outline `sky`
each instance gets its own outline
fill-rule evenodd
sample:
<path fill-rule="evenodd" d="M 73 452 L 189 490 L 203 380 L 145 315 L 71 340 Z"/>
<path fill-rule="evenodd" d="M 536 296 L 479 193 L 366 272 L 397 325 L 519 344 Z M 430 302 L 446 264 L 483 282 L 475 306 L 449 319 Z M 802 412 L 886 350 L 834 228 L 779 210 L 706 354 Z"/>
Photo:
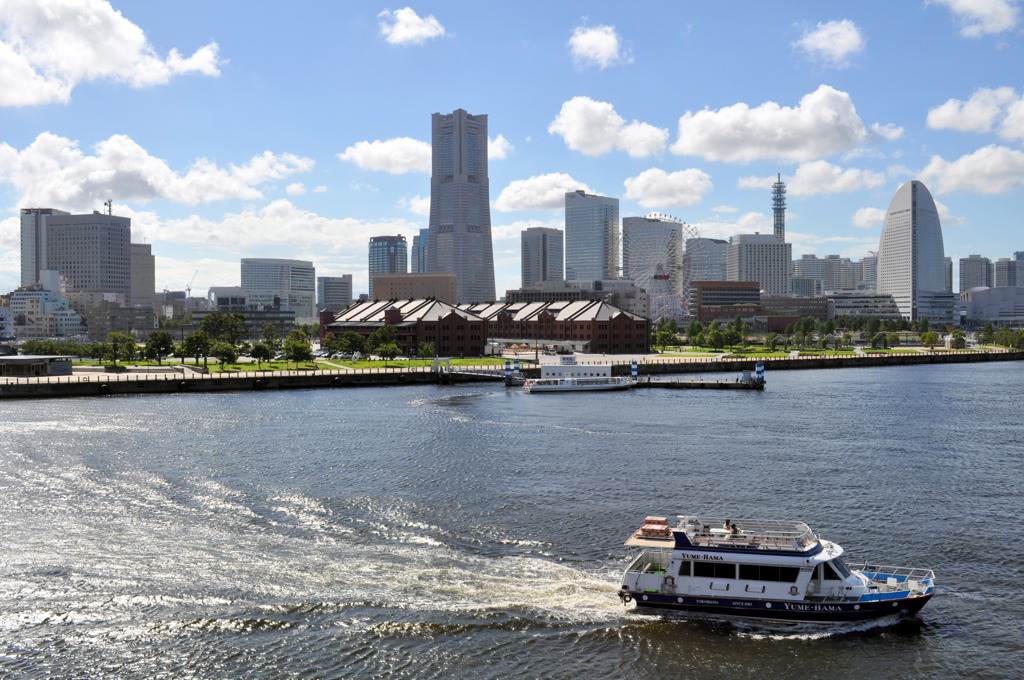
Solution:
<path fill-rule="evenodd" d="M 355 293 L 366 291 L 369 237 L 414 233 L 428 226 L 431 115 L 461 109 L 488 116 L 490 198 L 497 292 L 520 287 L 520 232 L 528 226 L 564 227 L 564 192 L 579 189 L 620 199 L 620 217 L 660 213 L 687 223 L 687 233 L 716 238 L 772 230 L 771 184 L 779 173 L 787 184 L 787 236 L 794 253 L 862 257 L 877 248 L 885 211 L 899 186 L 913 178 L 925 182 L 940 208 L 946 256 L 1008 257 L 1024 248 L 1024 24 L 1021 0 L 865 0 L 858 3 L 623 1 L 415 2 L 196 0 L 1 0 L 0 5 L 0 292 L 20 284 L 18 209 L 35 206 L 90 213 L 112 199 L 114 214 L 132 217 L 133 242 L 153 244 L 157 291 L 239 285 L 242 257 L 278 257 L 313 261 L 318 276 L 353 275 Z"/>

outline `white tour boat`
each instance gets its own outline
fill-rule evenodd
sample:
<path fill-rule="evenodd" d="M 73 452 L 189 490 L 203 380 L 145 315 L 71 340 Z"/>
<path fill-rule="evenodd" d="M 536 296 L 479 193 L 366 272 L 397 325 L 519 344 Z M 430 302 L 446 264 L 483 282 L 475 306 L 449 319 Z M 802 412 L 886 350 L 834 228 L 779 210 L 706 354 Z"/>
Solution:
<path fill-rule="evenodd" d="M 524 392 L 531 393 L 579 391 L 595 391 L 624 390 L 636 386 L 636 381 L 631 377 L 613 376 L 611 364 L 578 364 L 574 356 L 563 356 L 558 364 L 542 365 L 540 378 L 526 380 L 523 384 Z"/>
<path fill-rule="evenodd" d="M 841 558 L 843 550 L 839 545 L 819 538 L 804 522 L 680 516 L 678 526 L 670 528 L 664 517 L 651 517 L 624 543 L 635 554 L 624 574 L 619 595 L 625 605 L 634 600 L 638 606 L 671 609 L 701 614 L 815 623 L 858 621 L 895 615 L 907 617 L 916 614 L 934 594 L 934 574 L 931 569 L 882 566 L 874 564 L 846 565 Z"/>

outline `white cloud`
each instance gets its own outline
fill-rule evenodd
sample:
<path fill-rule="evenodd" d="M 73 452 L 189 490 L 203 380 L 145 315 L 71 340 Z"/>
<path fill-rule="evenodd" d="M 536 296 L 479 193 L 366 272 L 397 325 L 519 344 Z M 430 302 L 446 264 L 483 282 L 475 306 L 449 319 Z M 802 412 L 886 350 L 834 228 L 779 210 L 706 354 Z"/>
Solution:
<path fill-rule="evenodd" d="M 857 209 L 853 216 L 851 222 L 854 227 L 861 228 L 872 228 L 881 227 L 884 221 L 886 213 L 885 209 L 869 207 Z"/>
<path fill-rule="evenodd" d="M 990 145 L 952 161 L 947 161 L 939 156 L 933 156 L 927 167 L 921 173 L 921 178 L 938 193 L 962 191 L 984 194 L 997 194 L 1024 188 L 1024 152 L 995 145 Z"/>
<path fill-rule="evenodd" d="M 880 186 L 885 182 L 885 174 L 871 171 L 850 168 L 844 169 L 823 160 L 818 160 L 799 165 L 793 178 L 789 181 L 787 189 L 788 194 L 796 196 L 842 193 L 847 193 Z"/>
<path fill-rule="evenodd" d="M 732 214 L 738 212 L 737 208 L 733 206 L 723 205 L 712 208 L 712 212 L 719 213 Z"/>
<path fill-rule="evenodd" d="M 769 189 L 777 181 L 777 177 L 767 176 L 763 177 L 755 176 L 740 177 L 737 181 L 737 187 L 743 189 L 750 189 L 754 190 Z"/>
<path fill-rule="evenodd" d="M 326 193 L 330 190 L 329 189 L 326 185 L 317 185 L 312 191 L 312 193 Z"/>
<path fill-rule="evenodd" d="M 304 184 L 300 182 L 288 184 L 285 190 L 286 194 L 293 196 L 300 196 L 306 194 L 307 190 Z"/>
<path fill-rule="evenodd" d="M 620 63 L 630 63 L 632 59 L 628 50 L 624 47 L 620 38 L 612 26 L 598 26 L 590 28 L 582 27 L 576 27 L 568 43 L 572 57 L 579 66 L 596 66 L 601 69 Z"/>
<path fill-rule="evenodd" d="M 257 199 L 264 196 L 257 187 L 263 183 L 310 170 L 314 164 L 314 160 L 289 154 L 275 154 L 267 151 L 243 164 L 222 168 L 206 158 L 199 159 L 183 174 L 176 172 L 164 160 L 152 156 L 127 135 L 115 135 L 95 145 L 95 155 L 87 155 L 78 148 L 78 142 L 44 131 L 27 147 L 20 151 L 0 142 L 0 181 L 12 184 L 20 193 L 18 204 L 53 206 L 68 210 L 88 211 L 96 208 L 111 196 L 120 201 L 145 201 L 163 199 L 189 204 L 198 204 L 232 198 Z"/>
<path fill-rule="evenodd" d="M 749 212 L 740 216 L 737 220 L 730 222 L 715 220 L 702 221 L 690 224 L 695 228 L 702 238 L 728 239 L 732 236 L 739 234 L 762 233 L 771 233 L 773 228 L 772 218 L 762 213 L 754 212 Z"/>
<path fill-rule="evenodd" d="M 811 58 L 828 66 L 843 68 L 847 66 L 852 55 L 862 52 L 866 43 L 855 23 L 845 19 L 817 24 L 814 29 L 807 30 L 793 46 L 802 50 Z"/>
<path fill-rule="evenodd" d="M 488 140 L 488 160 L 502 160 L 507 158 L 508 154 L 514 150 L 513 146 L 503 135 L 499 134 L 496 138 Z"/>
<path fill-rule="evenodd" d="M 392 11 L 386 9 L 378 15 L 381 34 L 389 44 L 400 45 L 417 45 L 422 44 L 431 39 L 446 35 L 445 27 L 432 15 L 421 18 L 412 8 L 407 7 Z"/>
<path fill-rule="evenodd" d="M 945 6 L 951 11 L 961 27 L 960 32 L 962 36 L 970 38 L 977 38 L 985 35 L 1002 33 L 1013 29 L 1017 26 L 1019 18 L 1019 8 L 1014 0 L 930 0 L 931 2 Z"/>
<path fill-rule="evenodd" d="M 659 208 L 696 205 L 713 186 L 709 174 L 697 169 L 689 169 L 668 173 L 658 168 L 650 168 L 637 176 L 628 178 L 624 182 L 626 199 L 638 201 L 639 205 L 645 208 Z"/>
<path fill-rule="evenodd" d="M 590 156 L 597 156 L 616 149 L 626 151 L 630 156 L 639 158 L 663 152 L 669 134 L 667 130 L 637 121 L 626 124 L 624 119 L 616 113 L 612 104 L 593 100 L 584 96 L 577 96 L 563 103 L 560 112 L 548 128 L 548 133 L 560 135 L 570 149 L 578 151 Z"/>
<path fill-rule="evenodd" d="M 341 160 L 355 163 L 360 168 L 378 171 L 385 171 L 391 174 L 403 174 L 409 172 L 431 173 L 431 147 L 429 143 L 407 137 L 386 140 L 364 141 L 357 142 L 338 155 Z"/>
<path fill-rule="evenodd" d="M 1010 87 L 1001 87 L 996 89 L 980 88 L 973 93 L 969 100 L 965 101 L 951 98 L 941 105 L 930 110 L 927 119 L 928 126 L 934 129 L 951 129 L 965 132 L 988 133 L 998 124 L 998 133 L 1001 138 L 1012 140 L 1024 138 L 1024 95 L 1018 95 L 1015 89 Z"/>
<path fill-rule="evenodd" d="M 399 205 L 413 214 L 425 216 L 429 216 L 430 202 L 430 196 L 425 197 L 417 195 L 411 198 L 403 198 L 399 200 Z"/>
<path fill-rule="evenodd" d="M 672 152 L 681 155 L 695 155 L 710 161 L 748 162 L 760 159 L 778 159 L 800 162 L 843 151 L 869 140 L 870 136 L 858 115 L 849 95 L 822 84 L 817 90 L 804 96 L 796 107 L 784 107 L 774 102 L 766 102 L 753 109 L 743 102 L 714 111 L 686 112 L 678 121 L 679 138 L 671 148 Z"/>
<path fill-rule="evenodd" d="M 557 218 L 545 221 L 531 220 L 517 220 L 507 224 L 492 225 L 492 238 L 496 241 L 516 239 L 517 245 L 523 231 L 528 228 L 535 227 L 544 227 L 564 230 L 564 218 Z M 516 248 L 512 251 L 517 262 L 521 253 L 520 248 Z"/>
<path fill-rule="evenodd" d="M 870 127 L 871 134 L 875 139 L 871 141 L 894 141 L 902 137 L 905 129 L 894 124 L 887 124 L 883 125 L 878 123 L 874 123 Z"/>
<path fill-rule="evenodd" d="M 524 180 L 511 181 L 502 191 L 494 203 L 494 209 L 503 212 L 522 210 L 551 210 L 564 208 L 565 194 L 572 191 L 582 190 L 588 193 L 593 193 L 589 187 L 564 173 L 551 173 L 543 175 L 534 176 Z"/>
<path fill-rule="evenodd" d="M 84 82 L 111 80 L 137 88 L 165 84 L 174 76 L 192 73 L 219 76 L 218 44 L 211 42 L 186 58 L 173 48 L 164 59 L 158 55 L 140 27 L 127 20 L 105 0 L 4 0 L 0 5 L 0 78 L 0 106 L 24 106 L 68 102 L 75 87 Z"/>

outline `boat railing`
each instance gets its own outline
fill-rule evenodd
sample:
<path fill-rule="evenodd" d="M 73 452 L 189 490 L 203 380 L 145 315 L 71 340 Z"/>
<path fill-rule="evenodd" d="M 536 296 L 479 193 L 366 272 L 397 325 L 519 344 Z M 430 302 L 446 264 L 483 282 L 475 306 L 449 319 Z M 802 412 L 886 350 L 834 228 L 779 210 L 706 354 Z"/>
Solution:
<path fill-rule="evenodd" d="M 692 542 L 696 544 L 723 546 L 742 544 L 768 550 L 803 550 L 815 544 L 819 539 L 810 528 L 802 522 L 786 522 L 737 518 L 701 518 L 690 516 L 680 516 L 680 522 L 678 528 L 686 531 Z"/>
<path fill-rule="evenodd" d="M 878 587 L 881 592 L 917 591 L 923 591 L 930 587 L 934 584 L 934 571 L 926 568 L 897 567 L 863 563 L 846 565 L 852 570 L 858 571 L 872 581 L 872 585 Z"/>

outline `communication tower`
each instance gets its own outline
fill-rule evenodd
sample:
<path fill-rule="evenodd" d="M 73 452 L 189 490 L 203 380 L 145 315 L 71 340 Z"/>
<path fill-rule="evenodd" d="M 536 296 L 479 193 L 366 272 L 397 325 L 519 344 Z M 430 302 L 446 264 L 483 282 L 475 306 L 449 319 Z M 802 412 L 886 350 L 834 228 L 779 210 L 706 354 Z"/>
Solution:
<path fill-rule="evenodd" d="M 785 242 L 785 231 L 786 185 L 781 180 L 781 173 L 777 173 L 777 182 L 772 184 L 772 204 L 774 216 L 774 236 L 781 242 Z"/>

